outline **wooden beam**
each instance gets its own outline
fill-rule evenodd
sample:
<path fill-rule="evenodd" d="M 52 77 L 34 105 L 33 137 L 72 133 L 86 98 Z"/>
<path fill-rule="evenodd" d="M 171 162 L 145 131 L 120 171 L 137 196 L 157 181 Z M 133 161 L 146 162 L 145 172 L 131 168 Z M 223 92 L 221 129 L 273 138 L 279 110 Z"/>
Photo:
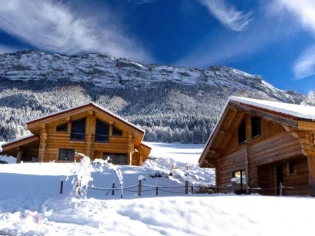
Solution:
<path fill-rule="evenodd" d="M 281 115 L 273 114 L 272 114 L 268 112 L 260 110 L 259 109 L 259 108 L 256 109 L 251 107 L 245 106 L 238 104 L 232 104 L 237 108 L 246 111 L 248 111 L 251 115 L 264 117 L 265 120 L 270 119 L 274 122 L 282 125 L 282 124 L 287 126 L 294 127 L 298 127 L 298 122 L 299 121 L 280 116 Z"/>
<path fill-rule="evenodd" d="M 22 159 L 23 153 L 23 152 L 19 147 L 19 150 L 17 154 L 16 161 L 16 163 L 20 163 Z"/>
<path fill-rule="evenodd" d="M 307 121 L 299 120 L 298 123 L 298 128 L 304 130 L 311 130 L 315 131 L 315 122 L 310 120 L 311 121 Z"/>
<path fill-rule="evenodd" d="M 230 120 L 229 122 L 225 124 L 225 128 L 228 130 L 230 129 L 231 125 L 232 124 L 235 117 L 237 113 L 237 109 L 233 107 L 230 106 L 229 109 L 230 107 L 230 111 L 231 115 Z"/>
<path fill-rule="evenodd" d="M 127 164 L 132 165 L 132 155 L 134 151 L 133 136 L 134 135 L 130 134 L 128 136 L 128 159 L 129 159 Z"/>
<path fill-rule="evenodd" d="M 46 155 L 46 150 L 47 140 L 47 136 L 48 136 L 45 128 L 42 128 L 40 135 L 40 141 L 39 148 L 38 161 L 40 162 L 44 162 L 46 158 L 45 159 Z"/>
<path fill-rule="evenodd" d="M 311 196 L 315 196 L 315 155 L 309 155 L 311 156 L 307 156 L 308 165 L 309 177 L 310 194 Z"/>

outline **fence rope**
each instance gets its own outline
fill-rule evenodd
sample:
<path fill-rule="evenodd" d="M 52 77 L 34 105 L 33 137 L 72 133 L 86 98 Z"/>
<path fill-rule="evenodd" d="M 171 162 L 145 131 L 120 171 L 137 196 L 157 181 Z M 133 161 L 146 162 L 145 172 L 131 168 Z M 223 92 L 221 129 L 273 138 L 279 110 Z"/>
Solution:
<path fill-rule="evenodd" d="M 159 191 L 171 193 L 184 193 L 186 192 L 181 192 L 183 191 L 179 192 L 175 191 L 171 191 L 160 189 L 159 190 Z"/>
<path fill-rule="evenodd" d="M 181 193 L 185 194 L 185 189 L 186 185 L 174 186 L 164 186 L 148 185 L 142 184 L 141 187 L 144 188 L 150 188 L 148 189 L 141 189 L 141 193 L 145 192 L 156 191 L 156 190 L 164 192 L 181 194 Z M 108 195 L 113 190 L 119 191 L 123 190 L 127 192 L 139 193 L 138 192 L 138 190 L 130 190 L 130 189 L 139 187 L 139 185 L 133 185 L 131 186 L 124 187 L 122 188 L 118 187 L 112 188 L 104 188 L 100 187 L 88 186 L 87 188 L 95 190 L 106 191 L 108 192 L 104 195 Z M 193 193 L 196 193 L 198 188 L 202 189 L 203 188 L 216 190 L 217 189 L 228 189 L 232 188 L 232 184 L 227 184 L 229 185 L 220 185 L 216 186 L 212 185 L 208 186 L 202 185 L 188 185 L 188 188 L 194 187 Z M 246 189 L 251 190 L 264 191 L 281 189 L 280 185 L 279 187 L 262 188 L 260 187 L 249 187 Z M 283 190 L 288 189 L 286 190 L 293 189 L 307 189 L 310 187 L 308 186 L 285 186 L 281 185 Z M 182 187 L 183 191 L 172 191 L 166 189 L 180 189 Z"/>

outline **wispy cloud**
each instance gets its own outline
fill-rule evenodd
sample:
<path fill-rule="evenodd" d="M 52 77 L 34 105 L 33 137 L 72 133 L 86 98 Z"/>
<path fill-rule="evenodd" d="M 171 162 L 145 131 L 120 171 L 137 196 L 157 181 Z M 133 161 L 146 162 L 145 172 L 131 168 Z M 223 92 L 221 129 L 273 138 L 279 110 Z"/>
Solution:
<path fill-rule="evenodd" d="M 289 12 L 294 15 L 306 31 L 308 31 L 315 36 L 315 0 L 274 0 L 272 8 L 276 10 L 279 15 L 284 11 Z M 294 73 L 296 78 L 299 79 L 310 76 L 315 74 L 315 44 L 310 46 L 309 46 L 295 62 L 293 68 Z"/>
<path fill-rule="evenodd" d="M 191 67 L 190 66 L 202 68 L 212 65 L 226 64 L 243 60 L 253 54 L 265 49 L 270 45 L 278 41 L 296 34 L 300 30 L 298 26 L 295 22 L 291 22 L 287 16 L 283 16 L 281 19 L 266 13 L 268 10 L 266 5 L 254 14 L 257 16 L 252 20 L 253 27 L 251 27 L 247 30 L 242 32 L 228 31 L 211 32 L 208 36 L 201 40 L 197 47 L 196 47 L 180 60 L 175 63 L 182 66 Z M 290 24 L 290 28 L 284 27 Z"/>
<path fill-rule="evenodd" d="M 295 78 L 300 79 L 310 76 L 315 74 L 315 44 L 306 49 L 302 54 L 295 62 L 293 67 L 294 75 L 295 73 Z"/>
<path fill-rule="evenodd" d="M 125 33 L 119 22 L 115 22 L 113 14 L 108 10 L 102 8 L 102 14 L 98 14 L 97 17 L 85 14 L 84 17 L 80 13 L 80 9 L 73 9 L 74 6 L 68 5 L 61 1 L 39 0 L 28 1 L 20 0 L 0 0 L 0 30 L 12 35 L 29 44 L 39 49 L 49 51 L 61 53 L 69 53 L 71 54 L 83 52 L 104 52 L 117 57 L 127 57 L 135 60 L 146 61 L 151 57 L 148 54 L 140 45 L 138 41 Z"/>
<path fill-rule="evenodd" d="M 198 0 L 200 3 L 207 7 L 208 11 L 222 24 L 228 28 L 235 31 L 242 31 L 246 29 L 251 20 L 251 17 L 252 13 L 250 12 L 245 13 L 236 9 L 234 6 L 227 4 L 225 0 Z"/>

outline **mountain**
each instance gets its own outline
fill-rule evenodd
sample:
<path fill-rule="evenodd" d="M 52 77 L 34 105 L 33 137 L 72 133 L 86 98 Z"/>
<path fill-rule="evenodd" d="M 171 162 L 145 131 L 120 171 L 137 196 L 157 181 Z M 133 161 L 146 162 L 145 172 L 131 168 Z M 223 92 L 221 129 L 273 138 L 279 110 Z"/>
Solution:
<path fill-rule="evenodd" d="M 205 143 L 220 114 L 228 96 L 233 95 L 295 103 L 301 103 L 306 97 L 294 91 L 284 91 L 276 88 L 264 81 L 261 76 L 248 74 L 233 68 L 222 66 L 212 66 L 205 69 L 182 68 L 169 65 L 143 64 L 122 58 L 115 58 L 105 54 L 64 55 L 50 54 L 38 51 L 25 51 L 14 53 L 0 54 L 0 140 L 9 140 L 27 134 L 25 123 L 29 120 L 58 111 L 93 101 L 116 113 L 130 121 L 142 127 L 147 131 L 146 140 L 153 141 L 196 143 Z"/>

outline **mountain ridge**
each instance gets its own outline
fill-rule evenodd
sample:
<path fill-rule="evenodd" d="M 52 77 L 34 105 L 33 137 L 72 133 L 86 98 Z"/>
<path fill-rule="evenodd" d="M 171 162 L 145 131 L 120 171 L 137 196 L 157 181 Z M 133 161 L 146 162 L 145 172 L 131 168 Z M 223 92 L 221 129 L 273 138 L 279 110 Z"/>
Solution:
<path fill-rule="evenodd" d="M 249 74 L 236 69 L 224 66 L 212 66 L 204 69 L 186 68 L 164 65 L 138 63 L 124 58 L 115 58 L 106 54 L 94 53 L 78 55 L 68 55 L 50 54 L 38 51 L 23 51 L 23 52 L 0 54 L 0 110 L 3 122 L 0 126 L 0 139 L 8 140 L 22 135 L 27 132 L 25 128 L 26 118 L 34 119 L 46 114 L 66 109 L 92 101 L 97 103 L 145 129 L 147 133 L 146 140 L 170 142 L 175 141 L 200 143 L 205 142 L 221 111 L 229 95 L 241 96 L 294 103 L 301 103 L 306 97 L 297 92 L 280 90 L 263 80 L 262 76 Z"/>

